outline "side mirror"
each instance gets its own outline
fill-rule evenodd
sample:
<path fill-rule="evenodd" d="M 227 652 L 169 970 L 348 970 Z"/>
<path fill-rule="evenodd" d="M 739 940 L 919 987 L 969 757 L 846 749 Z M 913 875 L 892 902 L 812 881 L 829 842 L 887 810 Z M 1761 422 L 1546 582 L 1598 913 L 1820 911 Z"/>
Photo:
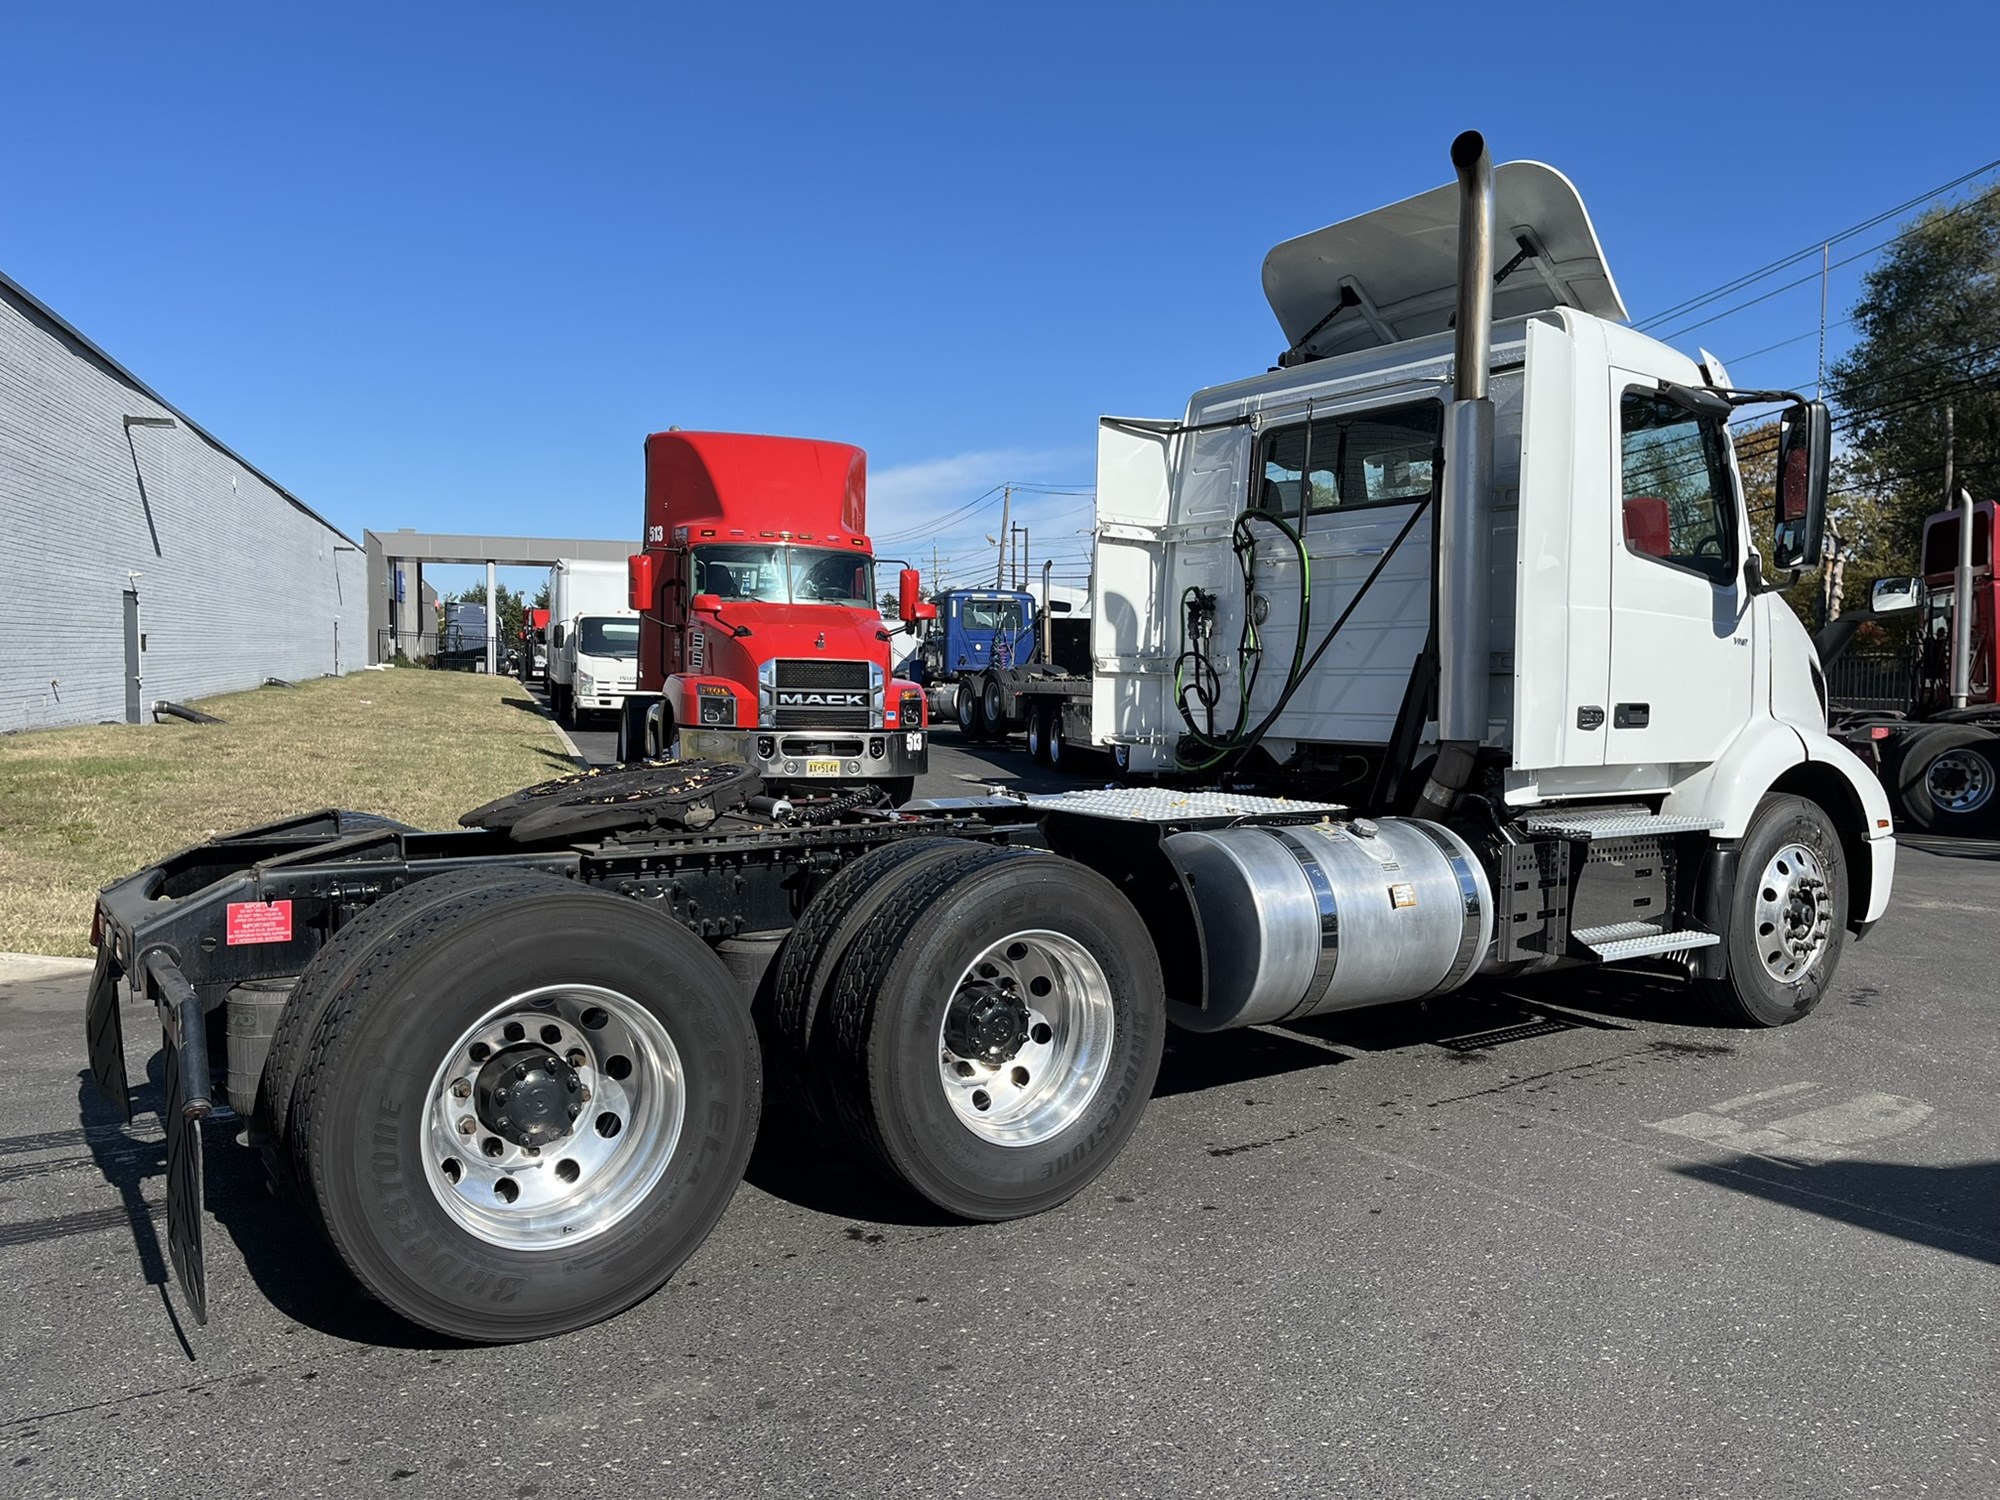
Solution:
<path fill-rule="evenodd" d="M 650 552 L 628 555 L 628 600 L 630 608 L 643 614 L 653 608 L 657 599 L 657 555 Z"/>
<path fill-rule="evenodd" d="M 921 579 L 919 571 L 915 568 L 905 567 L 899 571 L 898 610 L 899 617 L 906 625 L 923 617 L 919 614 L 920 603 L 919 598 Z"/>
<path fill-rule="evenodd" d="M 569 629 L 567 621 L 556 625 L 552 644 L 559 649 L 565 645 L 568 639 Z"/>
<path fill-rule="evenodd" d="M 1923 587 L 1921 580 L 1913 576 L 1878 579 L 1871 587 L 1870 611 L 1878 615 L 1908 611 L 1917 608 L 1922 601 Z"/>
<path fill-rule="evenodd" d="M 935 604 L 928 602 L 919 602 L 915 604 L 912 619 L 916 622 L 935 621 L 938 617 L 938 611 Z"/>
<path fill-rule="evenodd" d="M 1830 417 L 1826 404 L 1813 400 L 1793 407 L 1782 417 L 1776 468 L 1776 510 L 1773 537 L 1773 567 L 1782 571 L 1817 567 L 1820 558 L 1831 451 Z"/>
<path fill-rule="evenodd" d="M 719 595 L 712 593 L 701 593 L 693 596 L 689 601 L 689 611 L 695 613 L 717 614 L 721 607 L 721 601 Z"/>

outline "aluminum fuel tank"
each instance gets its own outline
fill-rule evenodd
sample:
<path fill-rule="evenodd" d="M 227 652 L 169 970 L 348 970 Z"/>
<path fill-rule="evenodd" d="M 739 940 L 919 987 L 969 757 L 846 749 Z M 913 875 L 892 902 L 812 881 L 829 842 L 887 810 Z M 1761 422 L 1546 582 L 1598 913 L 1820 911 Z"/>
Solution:
<path fill-rule="evenodd" d="M 1392 818 L 1370 823 L 1251 826 L 1173 834 L 1163 844 L 1186 884 L 1201 926 L 1206 973 L 1205 1004 L 1172 1006 L 1172 1020 L 1189 1029 L 1209 1031 L 1316 1015 L 1333 1010 L 1431 995 L 1457 988 L 1475 972 L 1487 952 L 1493 929 L 1491 886 L 1480 862 L 1457 834 L 1434 822 Z"/>

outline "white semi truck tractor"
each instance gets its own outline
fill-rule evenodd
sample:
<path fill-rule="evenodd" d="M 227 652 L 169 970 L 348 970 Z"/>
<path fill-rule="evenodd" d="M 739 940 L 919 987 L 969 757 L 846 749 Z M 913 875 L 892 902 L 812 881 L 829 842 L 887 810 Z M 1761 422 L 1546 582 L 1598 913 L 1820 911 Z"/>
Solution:
<path fill-rule="evenodd" d="M 464 1339 L 536 1338 L 608 1317 L 657 1289 L 714 1225 L 746 1163 L 767 1086 L 884 1174 L 953 1215 L 994 1221 L 1045 1210 L 1084 1189 L 1128 1141 L 1152 1092 L 1168 1023 L 1197 1034 L 1426 997 L 1560 967 L 1646 965 L 1745 1027 L 1797 1022 L 1829 992 L 1844 946 L 1882 916 L 1894 871 L 1890 808 L 1876 778 L 1829 734 L 1811 642 L 1760 568 L 1726 419 L 1740 403 L 1785 399 L 1772 552 L 1781 571 L 1816 562 L 1830 437 L 1818 403 L 1730 388 L 1722 371 L 1632 332 L 1581 200 L 1561 174 L 1533 162 L 1491 166 L 1479 136 L 1452 144 L 1457 183 L 1277 246 L 1263 276 L 1286 343 L 1275 369 L 1197 393 L 1181 418 L 1102 424 L 1090 714 L 1098 736 L 1159 783 L 1048 796 L 911 801 L 770 796 L 747 767 L 654 762 L 526 789 L 431 835 L 330 811 L 208 842 L 112 885 L 100 896 L 88 1024 L 92 1072 L 113 1099 L 126 1099 L 120 993 L 155 1007 L 168 1060 L 169 1241 L 186 1298 L 202 1313 L 200 1125 L 225 1074 L 236 1111 L 367 1289 L 415 1321 Z"/>

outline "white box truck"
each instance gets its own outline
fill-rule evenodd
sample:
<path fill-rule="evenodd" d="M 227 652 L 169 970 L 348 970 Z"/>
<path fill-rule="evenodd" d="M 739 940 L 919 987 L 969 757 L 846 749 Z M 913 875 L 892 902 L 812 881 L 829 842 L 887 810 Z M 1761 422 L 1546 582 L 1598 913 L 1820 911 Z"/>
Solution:
<path fill-rule="evenodd" d="M 637 689 L 639 618 L 628 606 L 625 564 L 619 562 L 559 559 L 551 569 L 547 680 L 552 707 L 559 722 L 572 728 L 586 712 L 618 716 L 626 696 Z"/>

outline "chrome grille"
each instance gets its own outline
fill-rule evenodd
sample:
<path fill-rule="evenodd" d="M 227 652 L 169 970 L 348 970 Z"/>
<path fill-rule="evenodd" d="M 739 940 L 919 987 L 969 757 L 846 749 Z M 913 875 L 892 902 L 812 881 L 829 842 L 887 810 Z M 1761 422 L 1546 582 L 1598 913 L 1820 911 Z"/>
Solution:
<path fill-rule="evenodd" d="M 765 721 L 780 729 L 867 729 L 877 724 L 880 670 L 864 660 L 782 659 L 769 664 L 765 691 L 770 712 Z"/>

